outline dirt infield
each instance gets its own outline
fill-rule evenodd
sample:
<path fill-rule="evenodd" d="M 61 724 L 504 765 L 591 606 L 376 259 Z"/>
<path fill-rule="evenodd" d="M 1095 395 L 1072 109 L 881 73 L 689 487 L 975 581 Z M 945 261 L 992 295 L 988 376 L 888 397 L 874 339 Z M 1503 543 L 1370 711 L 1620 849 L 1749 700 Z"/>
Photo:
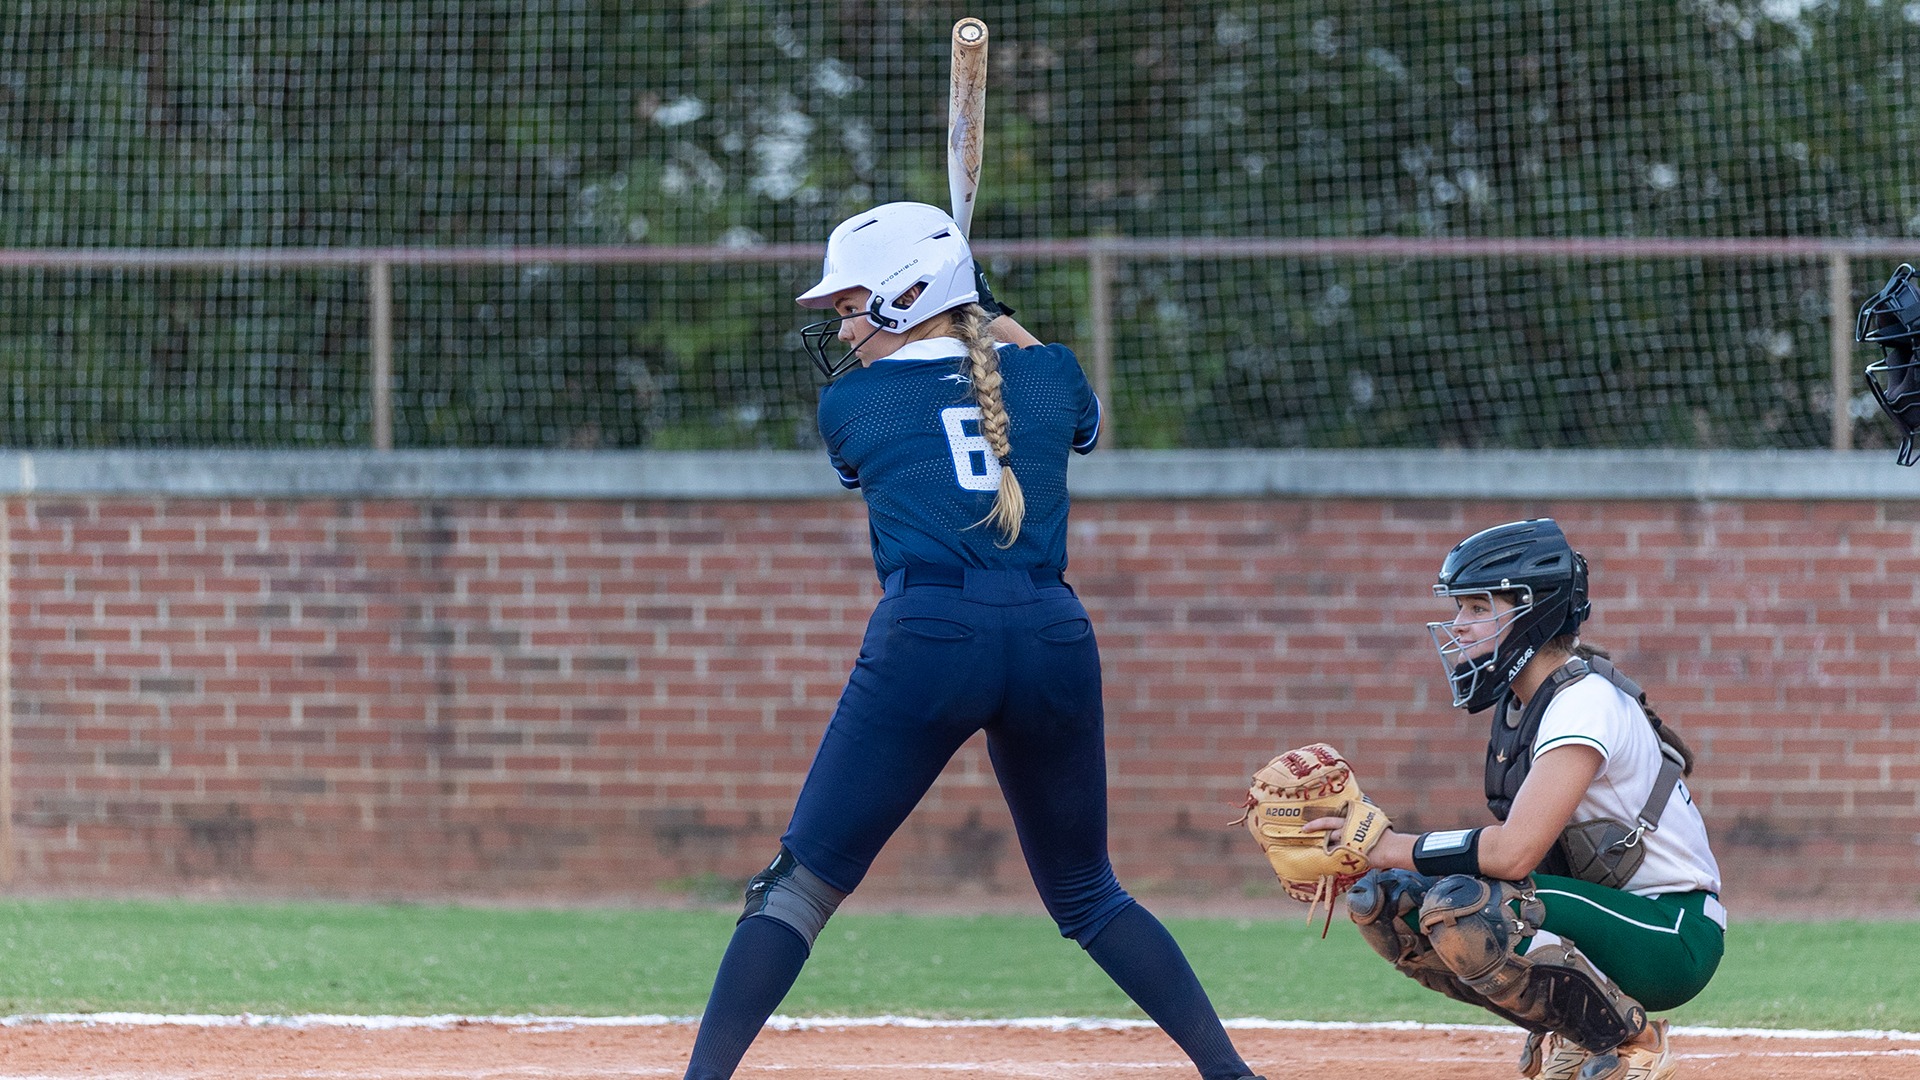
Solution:
<path fill-rule="evenodd" d="M 499 1080 L 603 1080 L 610 1077 L 680 1077 L 694 1029 L 682 1023 L 629 1026 L 459 1024 L 386 1030 L 337 1026 L 26 1023 L 0 1030 L 0 1080 Z M 1152 1027 L 1052 1029 L 996 1026 L 924 1027 L 862 1025 L 765 1031 L 737 1075 L 744 1080 L 760 1078 L 844 1080 L 923 1076 L 935 1080 L 1171 1080 L 1195 1075 L 1170 1040 Z M 1481 1029 L 1363 1030 L 1279 1030 L 1235 1029 L 1233 1037 L 1254 1066 L 1273 1078 L 1328 1071 L 1328 1062 L 1344 1062 L 1336 1073 L 1378 1080 L 1460 1080 L 1510 1077 L 1519 1039 L 1512 1033 Z M 1789 1075 L 1798 1080 L 1920 1078 L 1920 1037 L 1766 1037 L 1749 1034 L 1677 1034 L 1682 1076 L 1751 1080 Z"/>

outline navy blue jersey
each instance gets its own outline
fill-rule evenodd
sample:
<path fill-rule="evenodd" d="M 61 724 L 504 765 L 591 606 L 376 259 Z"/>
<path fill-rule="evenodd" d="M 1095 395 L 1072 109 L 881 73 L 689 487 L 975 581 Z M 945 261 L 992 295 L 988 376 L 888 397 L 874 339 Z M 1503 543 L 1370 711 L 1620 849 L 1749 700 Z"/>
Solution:
<path fill-rule="evenodd" d="M 909 563 L 1000 569 L 1064 568 L 1069 503 L 1066 484 L 1068 452 L 1090 453 L 1098 436 L 1100 406 L 1073 353 L 1064 346 L 1000 347 L 1001 369 L 1013 465 L 1025 497 L 1025 517 L 1018 539 L 1007 549 L 998 548 L 999 530 L 980 521 L 990 512 L 999 486 L 1000 467 L 987 446 L 965 372 L 964 345 L 951 337 L 912 342 L 888 358 L 852 370 L 821 391 L 818 427 L 844 486 L 861 489 L 868 505 L 873 556 L 880 579 Z"/>

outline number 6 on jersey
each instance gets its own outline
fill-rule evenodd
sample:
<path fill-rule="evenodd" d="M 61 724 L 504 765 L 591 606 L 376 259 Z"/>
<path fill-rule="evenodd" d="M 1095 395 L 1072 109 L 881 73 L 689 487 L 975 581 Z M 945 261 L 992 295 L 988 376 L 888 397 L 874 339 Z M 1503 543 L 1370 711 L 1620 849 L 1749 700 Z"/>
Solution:
<path fill-rule="evenodd" d="M 980 427 L 981 411 L 978 406 L 956 406 L 942 410 L 941 417 L 952 456 L 957 482 L 961 488 L 971 491 L 998 491 L 1001 480 L 1001 467 Z"/>

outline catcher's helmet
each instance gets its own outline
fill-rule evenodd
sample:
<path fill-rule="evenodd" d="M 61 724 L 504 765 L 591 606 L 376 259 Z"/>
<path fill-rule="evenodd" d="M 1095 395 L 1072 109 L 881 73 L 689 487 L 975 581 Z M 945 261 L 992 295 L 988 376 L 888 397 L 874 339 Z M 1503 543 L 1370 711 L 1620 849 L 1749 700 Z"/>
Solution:
<path fill-rule="evenodd" d="M 897 201 L 876 207 L 843 221 L 829 236 L 821 280 L 796 299 L 803 307 L 829 308 L 835 296 L 851 288 L 864 287 L 871 292 L 864 315 L 876 331 L 903 332 L 938 314 L 978 299 L 973 262 L 967 241 L 950 215 L 931 205 Z M 838 315 L 803 327 L 802 338 L 815 364 L 829 380 L 838 376 L 857 362 L 852 348 L 836 361 L 827 356 L 845 318 Z M 906 296 L 916 286 L 922 287 L 916 295 Z"/>
<path fill-rule="evenodd" d="M 1454 634 L 1452 621 L 1427 624 L 1446 670 L 1453 693 L 1453 705 L 1476 713 L 1498 702 L 1512 680 L 1543 644 L 1560 635 L 1574 633 L 1589 615 L 1586 560 L 1571 548 L 1558 524 L 1550 517 L 1503 524 L 1477 533 L 1458 543 L 1446 556 L 1432 592 L 1437 596 L 1502 595 L 1515 601 L 1514 607 L 1498 616 L 1498 641 L 1492 652 L 1479 659 L 1469 655 L 1469 645 Z"/>
<path fill-rule="evenodd" d="M 1916 446 L 1916 434 L 1920 432 L 1920 361 L 1915 358 L 1916 339 L 1920 339 L 1920 289 L 1914 284 L 1915 269 L 1909 264 L 1900 265 L 1884 286 L 1859 309 L 1856 326 L 1856 341 L 1881 345 L 1882 357 L 1864 370 L 1871 391 L 1902 434 L 1896 460 L 1905 467 L 1920 462 L 1920 446 Z"/>

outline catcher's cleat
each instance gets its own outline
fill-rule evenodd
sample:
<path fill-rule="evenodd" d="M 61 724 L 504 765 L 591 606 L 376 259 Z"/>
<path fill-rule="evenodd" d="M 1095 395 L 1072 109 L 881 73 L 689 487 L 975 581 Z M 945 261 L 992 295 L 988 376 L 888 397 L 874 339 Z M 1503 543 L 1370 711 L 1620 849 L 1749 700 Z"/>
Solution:
<path fill-rule="evenodd" d="M 1663 1019 L 1650 1021 L 1639 1035 L 1610 1052 L 1593 1055 L 1577 1074 L 1576 1080 L 1670 1080 L 1678 1070 L 1668 1037 L 1668 1022 Z"/>
<path fill-rule="evenodd" d="M 1519 1070 L 1522 1080 L 1578 1080 L 1581 1069 L 1592 1056 L 1589 1052 L 1556 1034 L 1535 1032 L 1528 1035 L 1519 1059 Z"/>

